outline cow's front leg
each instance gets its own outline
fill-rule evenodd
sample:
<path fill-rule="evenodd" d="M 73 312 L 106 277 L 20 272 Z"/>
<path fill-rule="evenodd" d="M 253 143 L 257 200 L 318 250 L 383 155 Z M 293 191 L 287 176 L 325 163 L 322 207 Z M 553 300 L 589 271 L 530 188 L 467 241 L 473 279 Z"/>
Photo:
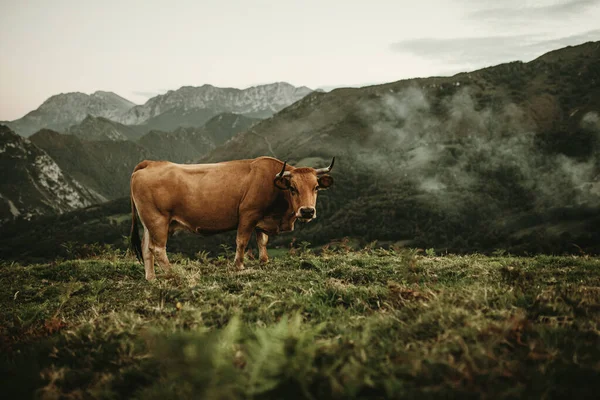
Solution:
<path fill-rule="evenodd" d="M 269 237 L 266 233 L 257 229 L 256 232 L 257 243 L 259 252 L 259 257 L 260 263 L 264 264 L 268 262 L 269 259 L 267 249 L 267 245 Z"/>
<path fill-rule="evenodd" d="M 235 266 L 237 270 L 244 270 L 244 256 L 247 245 L 251 237 L 254 228 L 256 224 L 256 221 L 249 221 L 239 224 L 238 227 L 236 241 L 236 247 Z"/>

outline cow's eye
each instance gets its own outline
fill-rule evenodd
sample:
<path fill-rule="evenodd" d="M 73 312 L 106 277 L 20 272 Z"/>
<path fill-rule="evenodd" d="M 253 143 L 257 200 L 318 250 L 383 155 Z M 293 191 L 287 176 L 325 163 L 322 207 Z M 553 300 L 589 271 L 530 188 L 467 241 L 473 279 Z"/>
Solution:
<path fill-rule="evenodd" d="M 317 191 L 318 191 L 320 187 L 317 185 L 314 190 Z"/>
<path fill-rule="evenodd" d="M 290 191 L 292 195 L 293 195 L 297 194 L 297 190 L 293 187 L 290 187 Z"/>

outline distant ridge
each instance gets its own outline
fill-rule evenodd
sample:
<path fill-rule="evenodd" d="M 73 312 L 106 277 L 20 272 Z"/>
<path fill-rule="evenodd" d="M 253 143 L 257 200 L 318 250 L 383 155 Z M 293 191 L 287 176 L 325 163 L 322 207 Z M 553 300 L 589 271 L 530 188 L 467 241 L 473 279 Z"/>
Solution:
<path fill-rule="evenodd" d="M 97 91 L 89 95 L 81 92 L 63 93 L 49 97 L 40 107 L 17 120 L 5 122 L 12 130 L 21 135 L 27 137 L 41 129 L 47 128 L 60 132 L 65 132 L 74 125 L 80 124 L 88 117 L 101 118 L 121 124 L 120 128 L 111 129 L 104 120 L 105 130 L 96 138 L 108 137 L 124 139 L 121 135 L 128 138 L 138 137 L 152 130 L 172 131 L 180 127 L 199 127 L 213 117 L 222 113 L 233 113 L 252 118 L 266 118 L 301 99 L 313 91 L 306 87 L 296 87 L 284 81 L 241 89 L 217 87 L 207 84 L 198 87 L 185 86 L 151 98 L 143 105 L 138 105 L 112 92 Z M 76 135 L 92 140 L 93 136 L 80 129 Z M 122 125 L 127 125 L 138 133 L 126 132 Z M 102 120 L 95 120 L 94 124 L 100 124 Z M 86 122 L 91 125 L 92 119 Z M 97 128 L 93 134 L 98 134 Z"/>
<path fill-rule="evenodd" d="M 71 126 L 84 120 L 88 115 L 116 120 L 136 104 L 131 102 L 112 92 L 97 91 L 89 95 L 80 92 L 64 93 L 52 96 L 45 101 L 40 107 L 21 118 L 7 123 L 15 132 L 23 136 L 27 137 L 41 129 L 45 128 L 59 131 L 63 131 Z"/>
<path fill-rule="evenodd" d="M 133 107 L 117 120 L 122 123 L 128 125 L 139 125 L 146 126 L 150 129 L 171 130 L 180 127 L 200 126 L 216 115 L 226 112 L 233 113 L 255 118 L 264 118 L 268 117 L 308 95 L 312 90 L 306 87 L 296 87 L 284 82 L 250 87 L 246 89 L 226 88 L 221 88 L 206 84 L 198 87 L 185 86 L 151 98 L 143 105 Z"/>

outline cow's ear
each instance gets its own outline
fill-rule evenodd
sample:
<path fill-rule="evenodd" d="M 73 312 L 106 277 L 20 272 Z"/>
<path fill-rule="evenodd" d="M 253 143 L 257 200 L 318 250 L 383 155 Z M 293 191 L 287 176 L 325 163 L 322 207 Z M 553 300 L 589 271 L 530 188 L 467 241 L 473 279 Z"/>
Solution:
<path fill-rule="evenodd" d="M 279 176 L 275 178 L 274 183 L 276 187 L 282 190 L 286 190 L 290 188 L 291 184 L 290 176 L 286 176 L 280 177 Z"/>
<path fill-rule="evenodd" d="M 332 177 L 328 175 L 323 175 L 318 178 L 318 184 L 320 189 L 326 189 L 330 187 L 333 183 L 334 182 L 333 177 Z"/>

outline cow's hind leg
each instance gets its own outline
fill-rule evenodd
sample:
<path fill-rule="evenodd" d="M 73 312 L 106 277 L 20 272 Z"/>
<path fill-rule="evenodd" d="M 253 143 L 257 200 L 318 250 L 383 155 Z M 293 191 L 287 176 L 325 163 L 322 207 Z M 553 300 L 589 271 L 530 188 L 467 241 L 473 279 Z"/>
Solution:
<path fill-rule="evenodd" d="M 150 231 L 149 246 L 148 246 L 159 266 L 167 272 L 171 272 L 171 266 L 166 253 L 166 246 L 169 229 L 169 222 L 167 218 L 162 217 L 156 218 L 150 223 L 148 227 Z"/>
<path fill-rule="evenodd" d="M 145 272 L 145 276 L 147 280 L 151 280 L 155 279 L 154 259 L 154 255 L 150 249 L 150 234 L 148 229 L 144 225 L 144 231 L 142 241 L 142 253 L 144 262 Z"/>
<path fill-rule="evenodd" d="M 252 233 L 256 225 L 258 218 L 254 219 L 248 218 L 245 220 L 240 222 L 238 226 L 236 240 L 236 245 L 235 266 L 237 270 L 244 270 L 244 256 L 246 249 L 248 243 L 252 235 Z"/>
<path fill-rule="evenodd" d="M 267 245 L 269 237 L 266 233 L 257 229 L 256 232 L 257 243 L 259 252 L 259 259 L 261 264 L 267 263 L 269 259 L 267 249 Z"/>
<path fill-rule="evenodd" d="M 167 256 L 166 249 L 166 240 L 163 244 L 163 242 L 155 243 L 152 249 L 155 258 L 157 262 L 165 272 L 171 272 L 172 268 Z"/>

